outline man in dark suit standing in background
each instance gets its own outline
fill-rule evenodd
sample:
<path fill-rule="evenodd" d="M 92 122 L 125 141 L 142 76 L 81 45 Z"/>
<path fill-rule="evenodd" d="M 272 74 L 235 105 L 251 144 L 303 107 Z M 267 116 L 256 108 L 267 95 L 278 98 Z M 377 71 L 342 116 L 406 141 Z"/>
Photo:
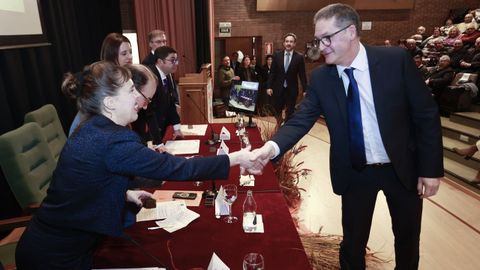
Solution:
<path fill-rule="evenodd" d="M 168 45 L 167 44 L 167 39 L 166 34 L 164 31 L 156 29 L 157 30 L 152 30 L 148 35 L 149 46 L 151 50 L 151 52 L 143 59 L 142 64 L 148 66 L 155 65 L 155 58 L 154 53 L 157 48 Z"/>
<path fill-rule="evenodd" d="M 333 191 L 342 197 L 342 212 L 343 240 L 340 246 L 340 263 L 342 269 L 365 269 L 365 251 L 368 240 L 377 194 L 380 190 L 385 194 L 392 220 L 392 227 L 395 238 L 395 257 L 397 270 L 418 268 L 422 207 L 422 199 L 436 194 L 444 172 L 440 121 L 437 107 L 410 56 L 404 49 L 391 47 L 371 47 L 360 44 L 359 29 L 360 20 L 356 11 L 346 4 L 332 4 L 321 9 L 314 17 L 315 35 L 325 59 L 326 64 L 313 71 L 307 93 L 299 109 L 262 148 L 256 149 L 257 166 L 263 166 L 271 159 L 283 154 L 302 138 L 310 129 L 322 113 L 325 117 L 331 140 L 330 155 L 330 171 Z"/>
<path fill-rule="evenodd" d="M 299 78 L 304 92 L 306 89 L 306 85 L 305 64 L 303 55 L 302 55 L 294 51 L 296 43 L 296 35 L 292 33 L 287 33 L 283 38 L 284 40 L 283 45 L 285 50 L 275 53 L 273 59 L 271 70 L 267 83 L 267 95 L 273 96 L 275 115 L 278 122 L 281 122 L 283 109 L 286 108 L 285 118 L 285 122 L 289 119 L 294 112 L 298 93 L 298 80 Z"/>

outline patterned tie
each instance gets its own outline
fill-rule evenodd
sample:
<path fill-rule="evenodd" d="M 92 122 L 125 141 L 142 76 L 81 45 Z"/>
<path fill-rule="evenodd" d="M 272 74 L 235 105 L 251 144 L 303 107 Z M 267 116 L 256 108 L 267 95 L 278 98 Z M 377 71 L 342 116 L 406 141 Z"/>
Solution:
<path fill-rule="evenodd" d="M 285 55 L 285 61 L 284 65 L 285 73 L 287 72 L 290 62 L 290 52 L 286 52 Z M 286 88 L 287 86 L 287 81 L 285 78 L 283 86 Z"/>
<path fill-rule="evenodd" d="M 164 88 L 165 93 L 168 93 L 169 91 L 169 89 L 168 78 L 166 78 L 162 80 Z"/>
<path fill-rule="evenodd" d="M 362 123 L 361 114 L 361 110 L 359 93 L 359 89 L 356 81 L 353 75 L 353 68 L 349 68 L 344 70 L 348 77 L 350 82 L 348 88 L 347 107 L 348 111 L 349 133 L 350 152 L 350 156 L 353 168 L 359 171 L 363 169 L 366 164 L 365 148 L 364 143 Z"/>

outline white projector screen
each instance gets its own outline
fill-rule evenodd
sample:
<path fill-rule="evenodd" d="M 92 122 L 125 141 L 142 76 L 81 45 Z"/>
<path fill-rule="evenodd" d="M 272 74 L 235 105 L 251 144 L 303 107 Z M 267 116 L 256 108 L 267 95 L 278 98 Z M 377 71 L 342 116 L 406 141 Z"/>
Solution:
<path fill-rule="evenodd" d="M 0 48 L 4 49 L 13 48 L 46 45 L 46 37 L 42 27 L 42 19 L 39 4 L 36 0 L 0 0 Z"/>

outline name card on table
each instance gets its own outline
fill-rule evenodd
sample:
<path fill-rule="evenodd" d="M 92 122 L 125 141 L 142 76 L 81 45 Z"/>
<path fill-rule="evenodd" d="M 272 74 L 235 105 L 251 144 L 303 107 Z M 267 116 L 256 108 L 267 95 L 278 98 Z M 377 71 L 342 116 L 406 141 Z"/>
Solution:
<path fill-rule="evenodd" d="M 207 270 L 230 270 L 230 268 L 220 259 L 216 253 L 213 253 L 212 257 L 208 266 Z"/>
<path fill-rule="evenodd" d="M 222 140 L 230 140 L 230 132 L 223 126 L 221 130 L 219 139 Z"/>
<path fill-rule="evenodd" d="M 215 216 L 218 218 L 223 215 L 229 215 L 229 209 L 228 205 L 225 201 L 224 199 L 225 197 L 225 192 L 223 188 L 223 186 L 221 186 L 219 190 L 215 199 Z"/>
<path fill-rule="evenodd" d="M 227 155 L 229 153 L 229 149 L 228 147 L 223 140 L 222 140 L 220 145 L 218 149 L 217 150 L 217 155 Z"/>

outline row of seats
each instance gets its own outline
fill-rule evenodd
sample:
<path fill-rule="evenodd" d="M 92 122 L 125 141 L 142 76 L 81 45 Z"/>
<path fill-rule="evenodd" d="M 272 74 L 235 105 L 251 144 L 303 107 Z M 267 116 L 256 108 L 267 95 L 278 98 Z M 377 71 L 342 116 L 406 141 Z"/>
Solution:
<path fill-rule="evenodd" d="M 51 104 L 47 104 L 37 110 L 27 113 L 24 118 L 24 124 L 20 127 L 4 134 L 0 136 L 0 164 L 6 180 L 19 205 L 27 213 L 31 213 L 34 209 L 38 207 L 46 195 L 58 158 L 67 138 L 64 132 L 55 107 Z M 0 262 L 5 266 L 10 266 L 14 265 L 14 254 L 16 243 L 7 242 L 0 245 Z M 16 227 L 25 226 L 26 222 L 32 217 L 24 216 L 22 217 L 5 220 L 0 220 L 0 230 L 9 230 Z"/>

